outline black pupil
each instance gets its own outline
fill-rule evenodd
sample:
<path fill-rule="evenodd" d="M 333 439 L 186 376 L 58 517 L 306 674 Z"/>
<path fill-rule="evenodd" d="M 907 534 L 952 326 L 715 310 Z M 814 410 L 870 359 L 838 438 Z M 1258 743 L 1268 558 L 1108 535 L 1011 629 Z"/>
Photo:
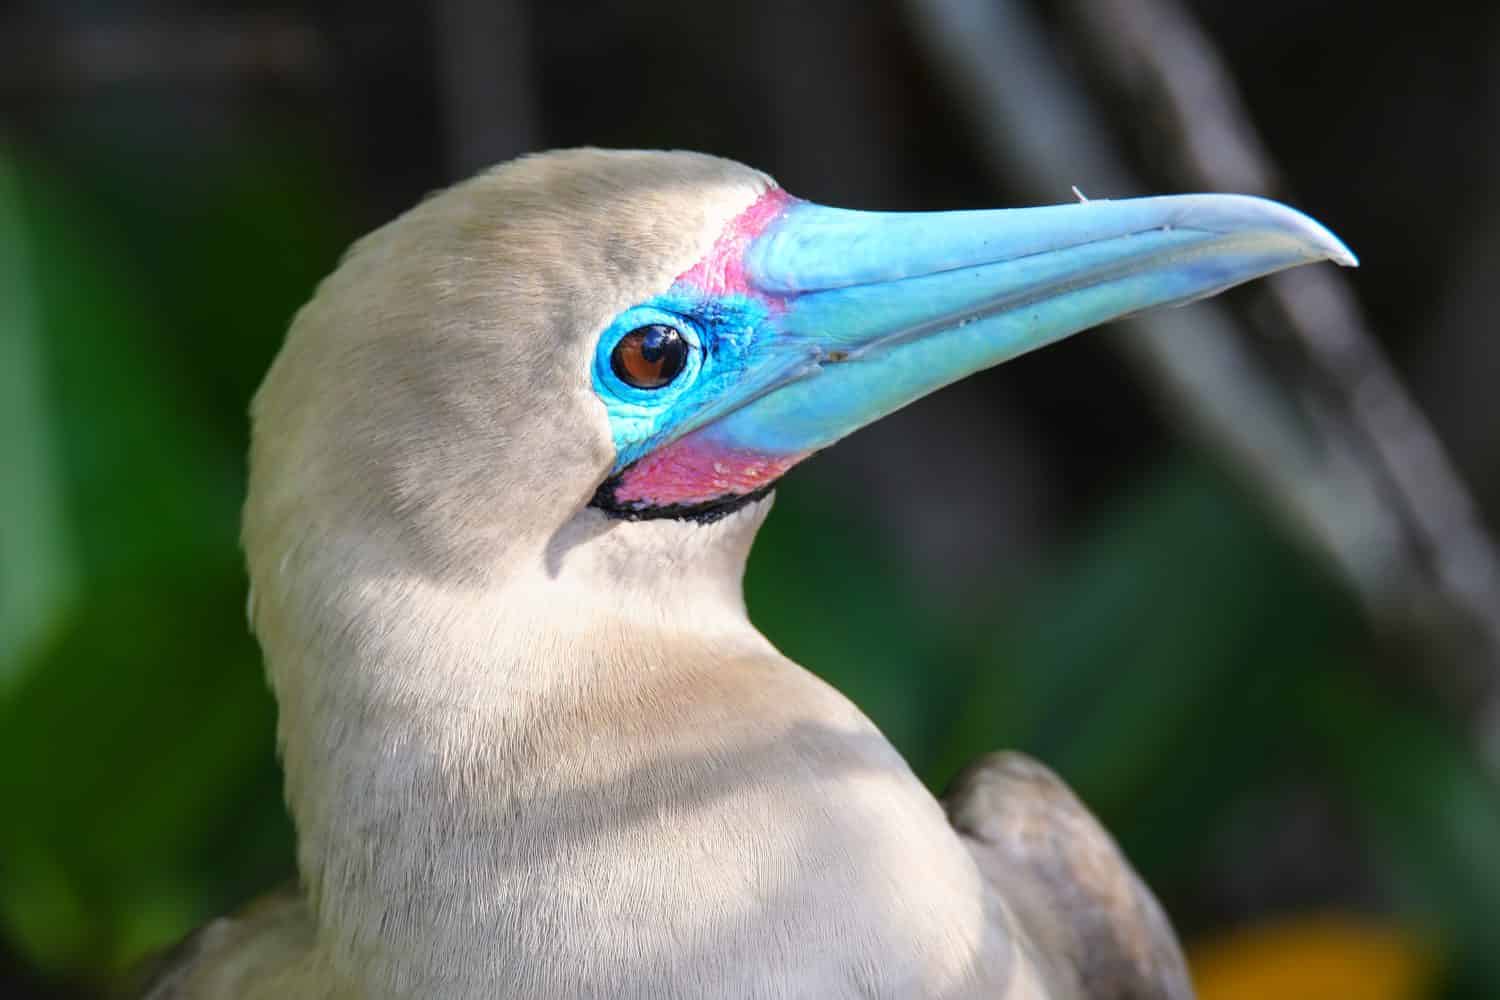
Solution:
<path fill-rule="evenodd" d="M 682 371 L 687 361 L 689 345 L 678 330 L 665 324 L 653 324 L 635 329 L 621 338 L 611 354 L 611 368 L 621 380 L 636 388 L 653 389 L 667 385 Z"/>

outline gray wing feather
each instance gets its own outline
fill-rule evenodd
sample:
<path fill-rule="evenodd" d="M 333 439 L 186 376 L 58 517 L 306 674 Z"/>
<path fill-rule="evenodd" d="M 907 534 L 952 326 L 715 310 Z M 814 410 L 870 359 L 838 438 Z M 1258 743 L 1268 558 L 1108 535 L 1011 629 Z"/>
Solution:
<path fill-rule="evenodd" d="M 147 962 L 135 978 L 135 987 L 125 995 L 145 1000 L 231 1000 L 277 994 L 277 984 L 303 983 L 298 966 L 309 951 L 313 936 L 312 923 L 306 904 L 295 886 L 288 886 L 260 897 L 234 914 L 211 921 L 162 954 Z M 286 996 L 332 996 L 332 991 L 301 989 Z"/>
<path fill-rule="evenodd" d="M 955 781 L 944 800 L 952 825 L 968 842 L 984 876 L 1031 945 L 1082 1000 L 1190 1000 L 1195 995 L 1178 941 L 1158 902 L 1131 867 L 1112 838 L 1055 774 L 1023 754 L 1004 752 L 987 755 L 968 767 Z"/>

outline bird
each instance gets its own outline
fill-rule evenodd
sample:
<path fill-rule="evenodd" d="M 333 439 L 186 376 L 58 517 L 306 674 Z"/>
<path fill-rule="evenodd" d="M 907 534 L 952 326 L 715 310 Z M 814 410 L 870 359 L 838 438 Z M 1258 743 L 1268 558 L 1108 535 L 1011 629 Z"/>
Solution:
<path fill-rule="evenodd" d="M 253 402 L 249 484 L 241 532 L 251 580 L 250 617 L 278 706 L 277 738 L 297 840 L 298 882 L 204 926 L 161 960 L 142 996 L 199 1000 L 278 998 L 888 997 L 1086 1000 L 1193 996 L 1181 949 L 1163 910 L 1107 832 L 1052 771 L 1021 753 L 996 752 L 972 764 L 939 800 L 856 705 L 780 652 L 750 622 L 740 585 L 748 554 L 784 472 L 855 430 L 955 380 L 1125 314 L 1194 300 L 1289 266 L 1356 259 L 1325 227 L 1277 202 L 1237 195 L 1180 195 L 936 213 L 848 211 L 797 199 L 756 169 L 697 152 L 575 149 L 523 156 L 441 191 L 355 243 L 297 315 Z"/>

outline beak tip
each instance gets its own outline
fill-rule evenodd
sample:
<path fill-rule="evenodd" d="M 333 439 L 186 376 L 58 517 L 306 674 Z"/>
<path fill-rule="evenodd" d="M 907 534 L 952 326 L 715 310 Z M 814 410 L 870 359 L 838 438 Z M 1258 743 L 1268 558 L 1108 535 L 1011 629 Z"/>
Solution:
<path fill-rule="evenodd" d="M 1358 259 L 1348 246 L 1323 225 L 1305 214 L 1281 203 L 1260 197 L 1239 195 L 1209 195 L 1205 196 L 1184 196 L 1186 224 L 1212 231 L 1228 232 L 1239 229 L 1260 230 L 1290 241 L 1309 262 L 1328 260 L 1342 267 L 1359 267 Z"/>
<path fill-rule="evenodd" d="M 1358 268 L 1360 264 L 1358 257 L 1340 240 L 1325 230 L 1322 234 L 1325 238 L 1315 242 L 1308 240 L 1310 262 L 1327 260 L 1343 268 Z"/>
<path fill-rule="evenodd" d="M 1341 267 L 1354 268 L 1360 267 L 1358 258 L 1346 244 L 1325 227 L 1306 216 L 1302 216 L 1303 222 L 1302 231 L 1306 244 L 1313 252 L 1316 259 L 1326 259 Z"/>

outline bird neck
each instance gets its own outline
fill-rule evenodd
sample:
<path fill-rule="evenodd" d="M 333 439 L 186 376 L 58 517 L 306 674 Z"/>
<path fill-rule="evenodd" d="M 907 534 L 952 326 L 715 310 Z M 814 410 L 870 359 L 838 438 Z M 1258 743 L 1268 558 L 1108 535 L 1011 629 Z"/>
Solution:
<path fill-rule="evenodd" d="M 746 558 L 768 501 L 709 525 L 678 522 L 624 522 L 588 510 L 529 551 L 511 549 L 505 566 L 488 575 L 440 578 L 410 569 L 418 564 L 367 538 L 252 561 L 256 593 L 255 620 L 280 708 L 279 731 L 290 805 L 299 837 L 299 869 L 337 967 L 391 983 L 445 962 L 456 963 L 479 915 L 500 904 L 507 865 L 526 845 L 505 846 L 514 810 L 533 809 L 575 779 L 566 772 L 587 754 L 591 734 L 663 664 L 689 661 L 708 671 L 718 658 L 776 655 L 747 619 L 740 586 Z"/>

